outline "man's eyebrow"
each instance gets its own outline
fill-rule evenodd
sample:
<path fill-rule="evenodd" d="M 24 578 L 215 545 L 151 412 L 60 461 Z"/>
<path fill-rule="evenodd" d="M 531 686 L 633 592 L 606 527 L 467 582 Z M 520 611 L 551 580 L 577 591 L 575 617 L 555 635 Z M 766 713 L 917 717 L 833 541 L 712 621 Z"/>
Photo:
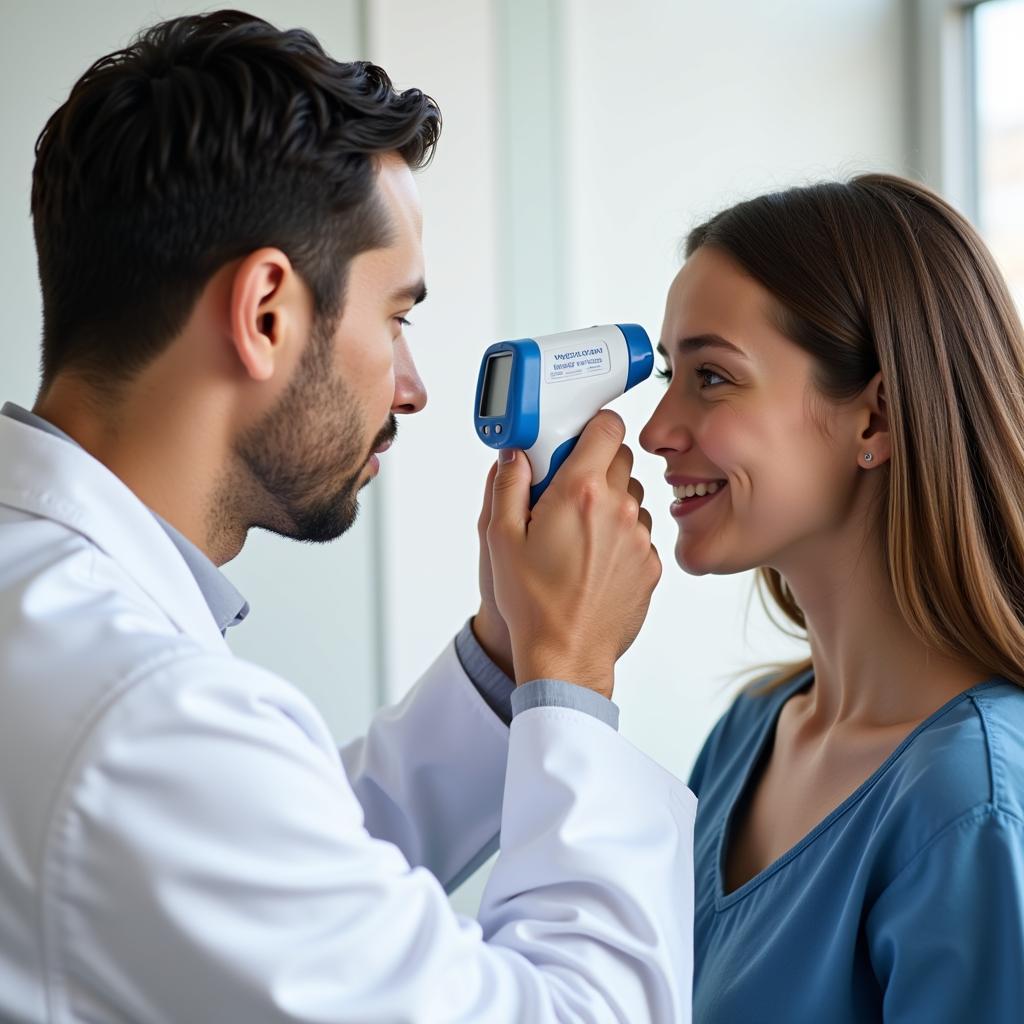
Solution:
<path fill-rule="evenodd" d="M 729 351 L 745 359 L 748 358 L 746 353 L 734 344 L 715 334 L 704 334 L 697 336 L 685 338 L 678 341 L 677 346 L 681 353 L 686 354 L 695 352 L 707 348 L 717 348 Z M 663 345 L 659 343 L 656 350 L 662 357 L 667 359 L 668 355 Z"/>
<path fill-rule="evenodd" d="M 391 303 L 407 302 L 411 305 L 417 305 L 423 302 L 427 296 L 427 289 L 424 281 L 422 279 L 410 285 L 401 288 L 391 296 Z"/>

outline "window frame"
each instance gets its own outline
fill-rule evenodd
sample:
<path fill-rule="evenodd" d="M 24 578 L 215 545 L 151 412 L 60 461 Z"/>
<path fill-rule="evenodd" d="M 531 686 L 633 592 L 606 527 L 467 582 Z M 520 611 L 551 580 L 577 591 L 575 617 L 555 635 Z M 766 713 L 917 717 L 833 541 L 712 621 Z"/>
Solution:
<path fill-rule="evenodd" d="M 976 222 L 979 214 L 978 139 L 974 26 L 973 11 L 986 0 L 913 0 L 909 51 L 911 105 L 911 137 L 914 169 L 920 177 Z"/>

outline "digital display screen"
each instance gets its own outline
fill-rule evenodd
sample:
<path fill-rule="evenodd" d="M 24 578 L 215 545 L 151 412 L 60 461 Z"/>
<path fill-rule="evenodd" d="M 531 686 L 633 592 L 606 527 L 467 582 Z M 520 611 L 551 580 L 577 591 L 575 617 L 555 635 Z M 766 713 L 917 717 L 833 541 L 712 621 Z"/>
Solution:
<path fill-rule="evenodd" d="M 485 370 L 481 401 L 480 416 L 485 417 L 504 416 L 507 408 L 513 356 L 511 352 L 501 352 L 490 356 Z"/>

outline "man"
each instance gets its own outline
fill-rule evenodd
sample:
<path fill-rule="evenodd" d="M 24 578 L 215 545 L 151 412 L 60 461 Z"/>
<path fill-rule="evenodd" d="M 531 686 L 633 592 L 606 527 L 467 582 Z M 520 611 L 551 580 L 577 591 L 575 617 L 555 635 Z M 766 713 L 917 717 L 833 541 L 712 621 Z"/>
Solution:
<path fill-rule="evenodd" d="M 378 67 L 332 62 L 313 38 L 231 11 L 164 22 L 90 68 L 42 131 L 31 195 L 44 305 L 43 380 L 34 410 L 6 404 L 0 425 L 0 1018 L 20 1021 L 273 1022 L 689 1020 L 693 795 L 618 737 L 611 697 L 614 663 L 637 634 L 660 569 L 618 417 L 600 414 L 531 516 L 526 459 L 516 453 L 492 472 L 481 516 L 481 610 L 399 707 L 380 714 L 366 738 L 338 753 L 318 712 L 288 683 L 231 655 L 222 636 L 248 609 L 216 568 L 237 554 L 253 526 L 302 540 L 329 541 L 346 530 L 402 414 L 418 412 L 427 400 L 401 330 L 406 314 L 425 294 L 418 199 L 411 171 L 429 160 L 441 125 L 435 104 L 415 89 L 398 94 Z M 456 917 L 444 894 L 488 854 L 500 829 L 501 849 L 477 922 Z"/>

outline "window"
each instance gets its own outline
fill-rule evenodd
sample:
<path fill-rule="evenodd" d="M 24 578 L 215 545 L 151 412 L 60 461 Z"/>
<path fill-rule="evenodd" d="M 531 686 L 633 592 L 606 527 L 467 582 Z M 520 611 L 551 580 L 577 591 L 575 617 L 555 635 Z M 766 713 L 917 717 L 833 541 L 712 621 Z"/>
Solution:
<path fill-rule="evenodd" d="M 971 51 L 974 76 L 974 109 L 973 114 L 975 205 L 977 225 L 993 252 L 1011 288 L 1019 309 L 1024 313 L 1024 0 L 987 0 L 972 9 Z"/>

